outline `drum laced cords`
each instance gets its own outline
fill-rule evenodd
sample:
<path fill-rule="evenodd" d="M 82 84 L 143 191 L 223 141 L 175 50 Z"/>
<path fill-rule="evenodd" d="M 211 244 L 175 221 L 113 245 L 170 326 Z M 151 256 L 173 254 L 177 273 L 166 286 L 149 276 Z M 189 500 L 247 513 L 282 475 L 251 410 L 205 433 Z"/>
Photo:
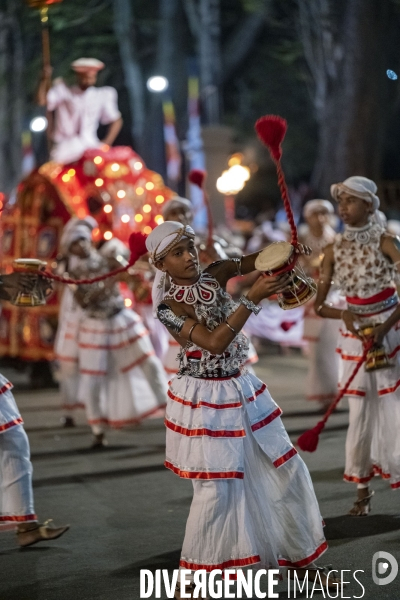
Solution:
<path fill-rule="evenodd" d="M 298 235 L 285 178 L 281 163 L 282 153 L 282 149 L 281 144 L 285 136 L 287 128 L 287 124 L 286 120 L 279 116 L 273 115 L 267 115 L 262 117 L 256 122 L 255 127 L 258 136 L 262 142 L 268 149 L 277 169 L 278 183 L 284 206 L 291 232 L 291 243 L 296 249 L 298 246 Z M 323 430 L 330 416 L 334 411 L 340 401 L 347 392 L 351 384 L 362 366 L 366 361 L 368 353 L 374 344 L 372 340 L 365 343 L 363 353 L 358 361 L 352 373 L 347 381 L 327 410 L 322 420 L 318 422 L 315 427 L 305 432 L 298 438 L 297 443 L 301 450 L 310 452 L 314 452 L 318 446 L 319 436 Z M 298 253 L 294 253 L 294 259 L 280 271 L 273 274 L 279 274 L 293 269 L 299 255 Z"/>

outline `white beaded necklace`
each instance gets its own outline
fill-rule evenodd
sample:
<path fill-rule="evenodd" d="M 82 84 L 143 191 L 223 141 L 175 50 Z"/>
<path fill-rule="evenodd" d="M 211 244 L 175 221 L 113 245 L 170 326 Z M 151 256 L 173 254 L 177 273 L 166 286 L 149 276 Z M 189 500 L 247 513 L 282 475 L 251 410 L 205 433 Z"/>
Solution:
<path fill-rule="evenodd" d="M 361 227 L 356 227 L 346 226 L 343 235 L 343 239 L 350 241 L 354 241 L 362 245 L 367 244 L 381 236 L 382 232 L 382 227 L 376 223 L 368 222 L 365 226 Z"/>

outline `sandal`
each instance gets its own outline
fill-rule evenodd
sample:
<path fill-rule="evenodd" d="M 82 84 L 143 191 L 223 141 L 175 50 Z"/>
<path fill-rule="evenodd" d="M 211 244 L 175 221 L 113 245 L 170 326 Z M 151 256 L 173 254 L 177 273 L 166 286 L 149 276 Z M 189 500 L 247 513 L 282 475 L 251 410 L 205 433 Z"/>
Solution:
<path fill-rule="evenodd" d="M 337 590 L 337 585 L 340 584 L 346 587 L 346 584 L 342 582 L 341 578 L 338 575 L 337 571 L 332 569 L 332 565 L 328 565 L 321 567 L 313 567 L 296 569 L 295 567 L 288 567 L 287 572 L 288 580 L 291 573 L 296 572 L 299 579 L 303 577 L 302 582 L 308 573 L 315 573 L 319 572 L 320 574 L 322 585 L 329 589 L 333 589 Z M 313 579 L 308 579 L 308 585 L 314 585 L 315 581 L 315 575 Z M 299 571 L 304 573 L 303 575 Z"/>
<path fill-rule="evenodd" d="M 360 498 L 355 501 L 353 507 L 348 513 L 348 515 L 358 517 L 366 516 L 370 513 L 371 509 L 371 503 L 370 501 L 375 492 L 372 490 L 368 495 L 363 498 Z"/>

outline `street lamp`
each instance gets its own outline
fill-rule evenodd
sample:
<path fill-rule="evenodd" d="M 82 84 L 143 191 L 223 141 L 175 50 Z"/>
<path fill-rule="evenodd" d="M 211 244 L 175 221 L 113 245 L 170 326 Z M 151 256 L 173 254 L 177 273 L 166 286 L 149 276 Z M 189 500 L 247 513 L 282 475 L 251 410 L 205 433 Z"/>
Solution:
<path fill-rule="evenodd" d="M 33 118 L 30 122 L 29 127 L 31 131 L 36 133 L 45 131 L 46 130 L 48 125 L 48 121 L 46 117 L 42 116 L 38 116 Z"/>
<path fill-rule="evenodd" d="M 244 166 L 239 164 L 235 164 L 227 170 L 223 172 L 221 176 L 217 180 L 216 187 L 219 192 L 225 196 L 225 217 L 227 226 L 232 228 L 235 216 L 235 195 L 243 189 L 250 176 L 250 170 Z"/>
<path fill-rule="evenodd" d="M 169 86 L 169 83 L 166 77 L 159 75 L 154 75 L 156 76 L 151 76 L 147 81 L 147 89 L 151 92 L 155 93 L 159 93 L 163 92 L 167 90 Z"/>

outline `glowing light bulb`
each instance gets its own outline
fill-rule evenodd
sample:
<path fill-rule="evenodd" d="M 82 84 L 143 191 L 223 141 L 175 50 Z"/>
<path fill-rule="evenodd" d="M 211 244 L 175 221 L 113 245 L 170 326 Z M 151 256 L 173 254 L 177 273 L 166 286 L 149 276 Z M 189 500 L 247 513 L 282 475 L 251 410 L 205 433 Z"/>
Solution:
<path fill-rule="evenodd" d="M 138 221 L 138 223 L 143 221 L 143 215 L 139 214 L 136 214 L 134 218 L 137 223 Z"/>
<path fill-rule="evenodd" d="M 154 220 L 155 220 L 155 221 L 158 225 L 164 222 L 164 217 L 163 219 L 162 215 L 157 215 Z"/>
<path fill-rule="evenodd" d="M 31 131 L 36 133 L 37 132 L 41 132 L 46 130 L 48 125 L 48 123 L 47 118 L 39 116 L 32 119 L 29 126 Z"/>
<path fill-rule="evenodd" d="M 145 226 L 143 230 L 143 232 L 147 235 L 148 235 L 152 232 L 152 228 L 149 226 Z"/>
<path fill-rule="evenodd" d="M 100 156 L 96 156 L 93 160 L 94 163 L 98 165 L 102 163 L 103 162 L 103 158 Z"/>
<path fill-rule="evenodd" d="M 126 298 L 124 301 L 125 307 L 130 308 L 132 305 L 132 300 L 130 298 Z"/>
<path fill-rule="evenodd" d="M 123 199 L 126 195 L 126 194 L 125 190 L 119 190 L 117 193 L 117 197 L 121 199 Z"/>
<path fill-rule="evenodd" d="M 95 180 L 95 184 L 97 187 L 101 187 L 104 183 L 104 180 L 101 178 L 99 178 Z"/>
<path fill-rule="evenodd" d="M 128 223 L 130 220 L 130 216 L 127 214 L 125 214 L 121 216 L 121 221 L 124 223 Z"/>
<path fill-rule="evenodd" d="M 143 195 L 144 191 L 145 190 L 141 187 L 137 187 L 136 190 L 136 194 L 139 195 Z"/>
<path fill-rule="evenodd" d="M 106 231 L 103 235 L 104 239 L 107 240 L 111 240 L 113 236 L 112 232 L 110 231 Z"/>
<path fill-rule="evenodd" d="M 135 170 L 140 170 L 142 169 L 143 165 L 140 161 L 136 161 L 133 166 Z"/>
<path fill-rule="evenodd" d="M 71 169 L 73 168 L 69 169 L 68 174 L 71 177 L 75 176 L 76 172 L 75 169 Z"/>
<path fill-rule="evenodd" d="M 65 173 L 62 177 L 62 181 L 66 183 L 70 181 L 70 175 L 67 173 Z"/>
<path fill-rule="evenodd" d="M 105 213 L 111 213 L 113 209 L 112 205 L 108 204 L 106 204 L 103 209 Z"/>
<path fill-rule="evenodd" d="M 160 204 L 164 202 L 164 197 L 161 195 L 157 195 L 155 199 L 156 201 L 156 203 Z"/>
<path fill-rule="evenodd" d="M 113 163 L 111 166 L 111 170 L 114 172 L 116 172 L 120 169 L 120 165 L 117 163 Z"/>
<path fill-rule="evenodd" d="M 151 205 L 147 204 L 146 203 L 143 207 L 143 212 L 147 213 L 151 212 Z"/>
<path fill-rule="evenodd" d="M 149 189 L 149 191 L 154 189 L 154 187 L 155 187 L 153 182 L 147 182 L 145 186 L 148 191 Z"/>

